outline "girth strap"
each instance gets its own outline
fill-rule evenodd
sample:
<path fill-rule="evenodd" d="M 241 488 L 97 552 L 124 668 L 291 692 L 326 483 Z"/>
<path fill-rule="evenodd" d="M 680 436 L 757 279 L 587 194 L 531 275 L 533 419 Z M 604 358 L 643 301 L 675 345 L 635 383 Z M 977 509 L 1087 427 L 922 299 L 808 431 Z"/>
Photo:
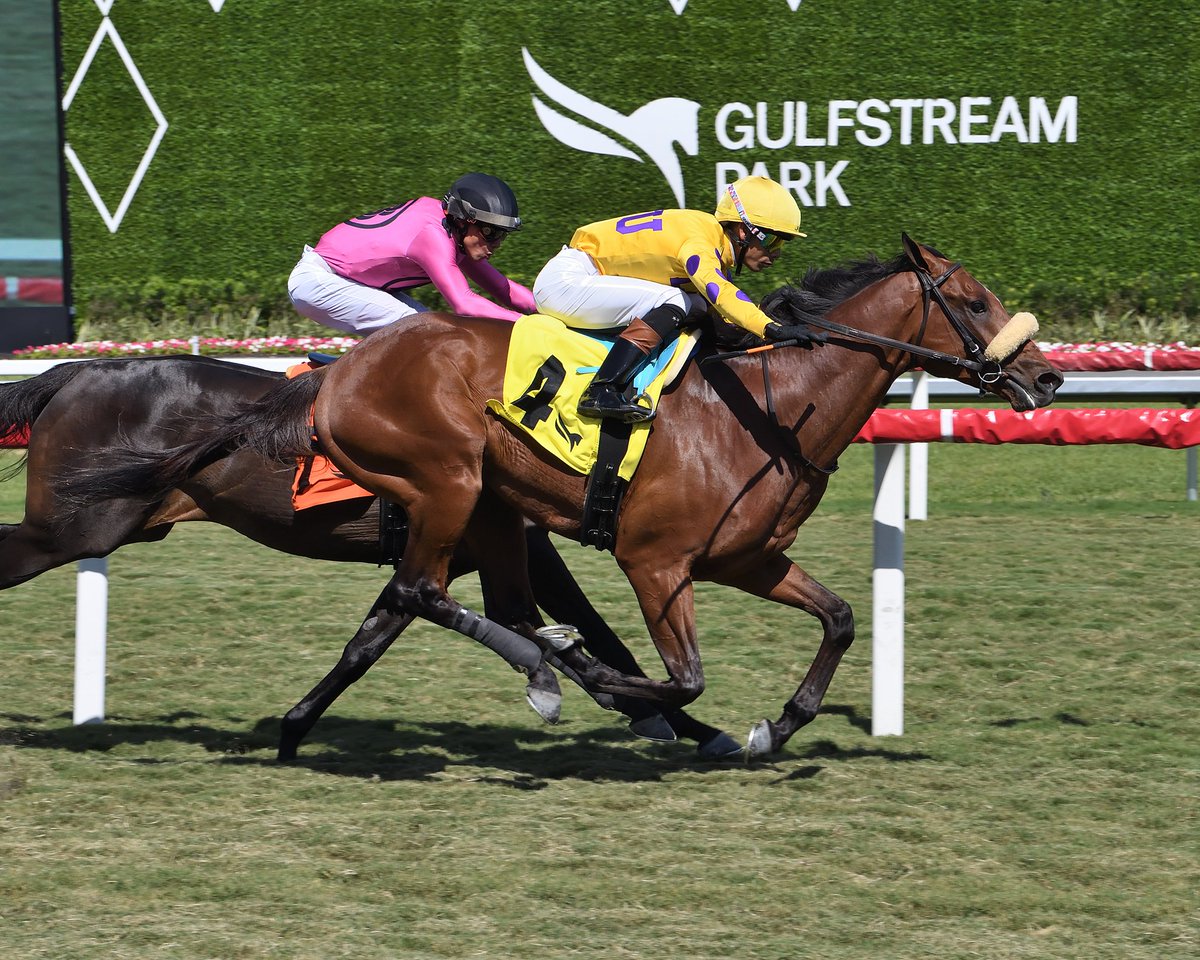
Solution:
<path fill-rule="evenodd" d="M 598 550 L 613 550 L 615 546 L 617 515 L 627 482 L 618 475 L 619 468 L 627 450 L 633 424 L 608 419 L 601 421 L 596 461 L 589 475 L 585 496 L 580 531 L 581 545 L 593 545 Z"/>
<path fill-rule="evenodd" d="M 394 569 L 398 568 L 407 543 L 408 530 L 406 513 L 401 507 L 382 498 L 378 498 L 379 520 L 379 541 L 380 553 L 379 566 L 390 563 Z"/>

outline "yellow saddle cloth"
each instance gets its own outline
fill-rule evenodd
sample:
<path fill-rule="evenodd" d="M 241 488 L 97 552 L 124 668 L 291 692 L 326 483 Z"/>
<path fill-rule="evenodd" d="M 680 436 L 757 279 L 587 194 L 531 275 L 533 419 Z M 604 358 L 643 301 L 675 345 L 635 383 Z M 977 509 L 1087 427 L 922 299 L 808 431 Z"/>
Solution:
<path fill-rule="evenodd" d="M 487 407 L 531 436 L 538 444 L 577 472 L 586 475 L 595 463 L 600 435 L 600 420 L 579 417 L 576 409 L 579 397 L 608 352 L 609 344 L 573 329 L 554 318 L 534 314 L 518 319 L 512 336 L 506 366 L 502 400 L 488 399 Z M 641 371 L 634 381 L 635 390 L 646 393 L 656 408 L 663 389 L 681 373 L 698 340 L 695 331 L 684 331 Z M 652 422 L 633 424 L 628 447 L 619 469 L 619 477 L 630 480 L 645 449 Z"/>

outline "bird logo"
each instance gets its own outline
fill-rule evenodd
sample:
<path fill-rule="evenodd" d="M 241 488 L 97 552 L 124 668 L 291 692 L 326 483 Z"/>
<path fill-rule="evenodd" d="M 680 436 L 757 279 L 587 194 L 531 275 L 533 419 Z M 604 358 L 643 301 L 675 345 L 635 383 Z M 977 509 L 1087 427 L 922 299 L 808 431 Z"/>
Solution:
<path fill-rule="evenodd" d="M 539 65 L 527 49 L 522 48 L 523 59 L 530 77 L 544 96 L 556 106 L 551 106 L 534 94 L 532 100 L 535 112 L 547 131 L 565 145 L 584 152 L 628 158 L 639 162 L 652 161 L 664 176 L 680 207 L 685 207 L 685 189 L 677 146 L 690 156 L 698 154 L 698 120 L 700 104 L 691 100 L 675 97 L 655 99 L 627 115 L 618 112 L 573 90 L 550 75 Z"/>

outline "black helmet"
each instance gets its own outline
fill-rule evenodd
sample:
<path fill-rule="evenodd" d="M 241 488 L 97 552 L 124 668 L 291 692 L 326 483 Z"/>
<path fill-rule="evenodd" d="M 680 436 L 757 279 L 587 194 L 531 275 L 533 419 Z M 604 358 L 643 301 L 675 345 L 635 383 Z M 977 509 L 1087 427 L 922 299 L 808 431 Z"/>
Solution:
<path fill-rule="evenodd" d="M 444 198 L 445 207 L 449 217 L 464 221 L 478 221 L 494 225 L 508 231 L 519 229 L 521 222 L 514 193 L 506 183 L 497 177 L 480 173 L 468 173 L 456 180 Z"/>

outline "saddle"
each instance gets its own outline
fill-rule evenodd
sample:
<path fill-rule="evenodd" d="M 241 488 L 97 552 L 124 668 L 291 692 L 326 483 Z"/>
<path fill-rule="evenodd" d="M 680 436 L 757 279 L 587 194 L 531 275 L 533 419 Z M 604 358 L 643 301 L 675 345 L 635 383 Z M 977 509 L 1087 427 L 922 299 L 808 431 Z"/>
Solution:
<path fill-rule="evenodd" d="M 502 399 L 488 399 L 487 406 L 493 413 L 527 435 L 568 468 L 589 478 L 585 500 L 581 542 L 605 551 L 614 548 L 616 520 L 624 490 L 636 471 L 653 427 L 653 421 L 631 424 L 580 417 L 576 409 L 579 397 L 621 330 L 585 331 L 570 328 L 555 318 L 532 314 L 516 321 L 506 365 Z M 687 330 L 652 354 L 634 382 L 635 391 L 646 394 L 655 406 L 664 389 L 682 374 L 698 342 L 698 333 Z"/>

